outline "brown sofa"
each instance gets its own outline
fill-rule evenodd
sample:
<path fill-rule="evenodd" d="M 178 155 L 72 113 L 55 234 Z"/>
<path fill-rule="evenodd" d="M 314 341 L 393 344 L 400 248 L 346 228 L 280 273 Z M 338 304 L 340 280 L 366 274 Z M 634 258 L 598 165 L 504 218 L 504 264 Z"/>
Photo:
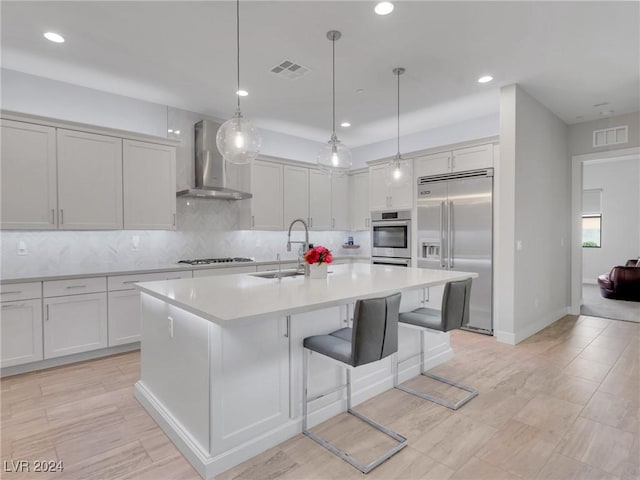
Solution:
<path fill-rule="evenodd" d="M 600 275 L 598 279 L 601 295 L 605 298 L 633 301 L 640 301 L 640 269 L 637 265 L 637 260 L 628 260 L 624 266 L 616 266 L 607 274 Z"/>

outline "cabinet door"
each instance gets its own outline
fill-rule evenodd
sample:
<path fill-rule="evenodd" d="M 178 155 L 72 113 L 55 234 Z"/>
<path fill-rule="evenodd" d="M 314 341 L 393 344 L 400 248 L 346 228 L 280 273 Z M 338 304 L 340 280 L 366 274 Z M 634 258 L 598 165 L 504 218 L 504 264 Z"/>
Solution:
<path fill-rule="evenodd" d="M 369 175 L 366 173 L 352 175 L 350 178 L 349 201 L 349 208 L 350 226 L 352 230 L 367 230 L 369 227 L 369 220 L 370 216 L 369 209 Z"/>
<path fill-rule="evenodd" d="M 386 180 L 386 165 L 377 165 L 369 169 L 369 211 L 378 210 L 384 210 L 390 208 L 389 197 L 389 189 Z"/>
<path fill-rule="evenodd" d="M 332 226 L 331 205 L 331 176 L 318 170 L 310 170 L 309 175 L 309 205 L 310 227 L 315 230 L 331 230 Z"/>
<path fill-rule="evenodd" d="M 334 230 L 349 230 L 349 190 L 348 192 L 349 178 L 346 174 L 341 176 L 332 177 L 331 182 L 332 199 L 331 203 L 332 221 L 332 226 Z"/>
<path fill-rule="evenodd" d="M 122 189 L 122 140 L 117 138 L 67 130 L 58 129 L 57 134 L 58 164 L 58 189 L 59 223 L 61 229 L 123 229 Z"/>
<path fill-rule="evenodd" d="M 44 298 L 45 313 L 44 318 L 44 355 L 46 359 L 108 347 L 107 332 L 107 302 L 106 293 L 89 294 L 50 298 Z"/>
<path fill-rule="evenodd" d="M 128 140 L 123 140 L 124 229 L 157 230 L 176 230 L 176 147 Z"/>
<path fill-rule="evenodd" d="M 1 229 L 56 229 L 57 225 L 56 140 L 54 128 L 13 121 L 1 120 L 1 151 L 0 155 L 1 167 Z"/>
<path fill-rule="evenodd" d="M 451 152 L 444 152 L 440 153 L 418 157 L 414 159 L 415 178 L 417 179 L 421 177 L 426 176 L 449 173 L 451 169 L 451 160 L 452 156 Z"/>
<path fill-rule="evenodd" d="M 108 292 L 108 345 L 113 346 L 140 341 L 141 335 L 140 292 L 137 290 L 126 290 L 122 291 Z"/>
<path fill-rule="evenodd" d="M 251 228 L 258 230 L 283 230 L 283 166 L 280 164 L 256 160 L 252 161 L 251 182 L 251 192 L 253 196 L 251 200 Z"/>
<path fill-rule="evenodd" d="M 404 208 L 413 208 L 414 188 L 414 182 L 410 179 L 413 179 L 411 163 L 409 160 L 408 165 L 409 170 L 408 175 L 408 179 L 405 184 L 396 186 L 391 186 L 389 190 L 390 200 L 390 206 L 395 209 Z"/>
<path fill-rule="evenodd" d="M 299 218 L 308 221 L 309 215 L 309 168 L 299 167 L 286 165 L 284 168 L 284 227 L 288 227 L 293 220 Z M 293 229 L 302 229 L 302 225 L 297 222 Z"/>
<path fill-rule="evenodd" d="M 0 321 L 1 352 L 0 367 L 7 367 L 42 360 L 43 356 L 42 327 L 42 299 L 2 303 Z"/>
<path fill-rule="evenodd" d="M 485 168 L 489 168 L 493 166 L 493 147 L 492 143 L 487 145 L 482 145 L 456 150 L 453 151 L 452 162 L 452 171 L 456 172 L 480 169 Z"/>

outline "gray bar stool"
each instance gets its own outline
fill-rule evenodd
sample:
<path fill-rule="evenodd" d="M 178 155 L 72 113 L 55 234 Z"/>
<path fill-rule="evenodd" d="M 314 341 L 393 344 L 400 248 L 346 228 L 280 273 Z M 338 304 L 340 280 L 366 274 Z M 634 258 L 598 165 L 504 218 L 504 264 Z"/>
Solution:
<path fill-rule="evenodd" d="M 442 303 L 442 310 L 426 308 L 419 308 L 409 312 L 399 314 L 399 323 L 403 326 L 424 330 L 447 332 L 458 328 L 469 322 L 469 310 L 472 279 L 450 282 L 445 285 Z M 453 386 L 471 393 L 462 399 L 454 403 L 438 397 L 398 384 L 398 368 L 396 364 L 394 384 L 396 388 L 406 392 L 434 402 L 451 409 L 456 410 L 478 395 L 478 390 L 474 388 L 440 376 L 433 374 L 424 371 L 424 340 L 421 332 L 420 337 L 420 365 L 421 375 Z"/>
<path fill-rule="evenodd" d="M 351 369 L 377 361 L 397 352 L 398 342 L 398 318 L 401 295 L 399 293 L 386 297 L 362 300 L 356 302 L 353 321 L 353 328 L 344 328 L 325 335 L 314 336 L 305 338 L 303 344 L 303 433 L 365 474 L 369 472 L 399 451 L 407 445 L 407 439 L 362 414 L 352 410 L 351 399 Z M 366 465 L 359 462 L 323 438 L 307 429 L 307 404 L 324 396 L 324 394 L 308 400 L 308 373 L 309 357 L 313 351 L 342 364 L 346 370 L 347 412 L 351 414 L 397 441 L 396 445 Z"/>

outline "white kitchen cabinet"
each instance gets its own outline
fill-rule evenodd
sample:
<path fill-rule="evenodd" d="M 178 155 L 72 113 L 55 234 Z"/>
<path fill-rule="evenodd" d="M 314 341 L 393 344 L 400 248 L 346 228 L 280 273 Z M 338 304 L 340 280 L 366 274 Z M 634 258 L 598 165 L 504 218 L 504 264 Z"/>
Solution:
<path fill-rule="evenodd" d="M 7 120 L 1 120 L 1 150 L 0 157 L 2 174 L 0 191 L 1 201 L 1 229 L 57 229 L 56 138 L 55 129 L 51 127 Z"/>
<path fill-rule="evenodd" d="M 386 176 L 387 174 L 387 165 L 383 164 L 370 167 L 369 172 L 369 188 L 370 210 L 408 209 L 413 207 L 413 182 L 409 181 L 406 184 L 397 186 L 388 184 Z M 409 178 L 412 178 L 412 172 L 408 171 Z"/>
<path fill-rule="evenodd" d="M 123 154 L 123 189 L 124 229 L 155 230 L 176 230 L 176 147 L 124 139 L 122 148 Z"/>
<path fill-rule="evenodd" d="M 309 217 L 309 168 L 285 165 L 283 174 L 284 176 L 284 186 L 283 190 L 284 200 L 284 227 L 288 228 L 292 221 L 299 218 L 308 221 Z M 294 229 L 299 230 L 303 229 L 302 224 L 296 223 Z"/>
<path fill-rule="evenodd" d="M 107 347 L 108 343 L 107 298 L 107 293 L 94 293 L 48 298 L 44 298 L 44 358 L 48 359 Z"/>
<path fill-rule="evenodd" d="M 331 203 L 332 225 L 332 230 L 349 230 L 349 178 L 346 174 L 342 176 L 335 176 L 331 178 Z"/>
<path fill-rule="evenodd" d="M 331 202 L 332 198 L 331 191 L 331 176 L 319 170 L 310 170 L 309 173 L 309 227 L 314 230 L 332 230 Z"/>
<path fill-rule="evenodd" d="M 1 351 L 0 364 L 1 368 L 42 360 L 43 356 L 42 315 L 42 300 L 38 298 L 29 300 L 4 302 L 0 305 L 1 309 L 0 322 Z"/>
<path fill-rule="evenodd" d="M 278 163 L 269 162 L 258 160 L 254 160 L 251 165 L 251 192 L 253 196 L 251 200 L 251 228 L 255 230 L 283 230 L 283 165 Z"/>
<path fill-rule="evenodd" d="M 122 165 L 122 140 L 118 138 L 69 130 L 57 129 L 58 190 L 59 226 L 63 229 L 85 229 L 94 230 L 123 228 Z"/>
<path fill-rule="evenodd" d="M 416 179 L 421 177 L 447 173 L 451 172 L 451 166 L 452 152 L 442 152 L 437 154 L 421 156 L 414 159 L 415 173 Z"/>
<path fill-rule="evenodd" d="M 493 144 L 483 144 L 451 151 L 422 156 L 414 159 L 415 169 L 415 179 L 426 176 L 452 173 L 493 167 Z"/>
<path fill-rule="evenodd" d="M 350 229 L 355 231 L 362 230 L 368 230 L 370 226 L 369 195 L 369 173 L 360 173 L 349 176 L 349 219 Z"/>
<path fill-rule="evenodd" d="M 478 169 L 489 168 L 493 166 L 493 144 L 486 144 L 455 150 L 453 151 L 451 168 L 452 172 L 456 172 L 474 170 Z"/>

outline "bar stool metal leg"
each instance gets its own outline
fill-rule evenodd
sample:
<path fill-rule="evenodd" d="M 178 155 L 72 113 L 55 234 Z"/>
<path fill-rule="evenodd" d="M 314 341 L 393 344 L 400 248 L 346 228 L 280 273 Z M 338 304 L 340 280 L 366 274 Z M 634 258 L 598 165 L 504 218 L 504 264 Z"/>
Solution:
<path fill-rule="evenodd" d="M 308 408 L 307 410 L 308 395 L 307 388 L 309 363 L 308 358 L 311 352 L 305 348 L 303 352 L 303 434 L 312 439 L 325 448 L 353 466 L 365 474 L 369 473 L 372 470 L 402 449 L 407 445 L 407 439 L 366 416 L 352 409 L 351 376 L 351 369 L 346 367 L 347 409 L 347 413 L 351 414 L 390 437 L 398 442 L 395 446 L 367 464 L 359 462 L 348 454 L 320 436 L 313 432 L 307 429 L 308 421 L 307 423 Z"/>

